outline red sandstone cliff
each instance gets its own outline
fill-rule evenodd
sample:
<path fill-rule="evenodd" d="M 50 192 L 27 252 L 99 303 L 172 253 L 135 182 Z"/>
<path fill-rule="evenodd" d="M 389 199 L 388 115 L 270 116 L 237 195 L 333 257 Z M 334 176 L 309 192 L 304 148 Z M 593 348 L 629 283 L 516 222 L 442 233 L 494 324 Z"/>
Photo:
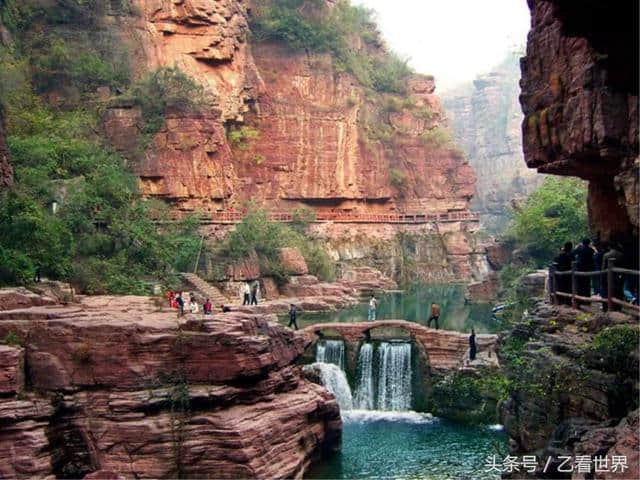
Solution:
<path fill-rule="evenodd" d="M 571 0 L 529 0 L 532 17 L 532 28 L 528 37 L 526 57 L 522 61 L 521 102 L 525 117 L 522 128 L 525 159 L 529 167 L 536 168 L 541 172 L 582 177 L 589 181 L 589 209 L 593 230 L 607 237 L 613 234 L 638 234 L 638 166 L 638 2 L 618 2 L 614 7 L 610 2 L 594 0 L 586 2 Z"/>
<path fill-rule="evenodd" d="M 293 362 L 304 351 L 304 341 L 294 333 L 257 316 L 238 313 L 212 317 L 211 322 L 187 318 L 178 323 L 173 312 L 159 312 L 149 299 L 138 297 L 92 297 L 73 307 L 47 306 L 2 311 L 2 295 L 0 291 L 0 338 L 14 337 L 21 345 L 0 346 L 0 478 L 44 477 L 53 474 L 67 478 L 82 478 L 86 473 L 105 470 L 130 478 L 174 478 L 182 476 L 201 478 L 300 478 L 311 461 L 339 444 L 341 422 L 336 400 L 323 388 L 304 379 Z"/>
<path fill-rule="evenodd" d="M 466 210 L 474 191 L 475 175 L 462 154 L 452 146 L 426 144 L 420 137 L 427 129 L 447 125 L 431 78 L 417 75 L 408 80 L 408 97 L 412 107 L 384 108 L 394 95 L 371 95 L 351 74 L 335 72 L 330 56 L 292 52 L 285 45 L 248 40 L 248 3 L 240 0 L 186 0 L 180 3 L 131 1 L 133 15 L 121 14 L 106 17 L 106 23 L 136 53 L 132 62 L 140 73 L 147 69 L 177 64 L 215 94 L 219 104 L 209 114 L 172 116 L 135 165 L 146 194 L 166 198 L 180 209 L 212 211 L 240 207 L 247 198 L 261 201 L 271 208 L 289 208 L 304 204 L 323 209 L 374 211 L 407 210 L 433 211 Z M 134 106 L 119 104 L 108 110 L 105 125 L 109 137 L 126 156 L 134 155 L 141 114 Z M 260 133 L 260 138 L 238 146 L 226 138 L 228 128 L 249 125 Z M 375 137 L 382 128 L 385 139 Z"/>

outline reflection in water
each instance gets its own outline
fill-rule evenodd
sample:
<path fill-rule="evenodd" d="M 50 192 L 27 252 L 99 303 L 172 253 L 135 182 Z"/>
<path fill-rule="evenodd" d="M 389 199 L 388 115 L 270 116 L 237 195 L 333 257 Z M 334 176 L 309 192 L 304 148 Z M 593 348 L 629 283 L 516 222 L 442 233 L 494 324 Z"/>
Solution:
<path fill-rule="evenodd" d="M 501 325 L 492 317 L 491 304 L 465 303 L 465 287 L 461 285 L 413 285 L 403 292 L 388 293 L 379 297 L 377 320 L 392 319 L 401 319 L 427 325 L 427 321 L 430 315 L 430 308 L 432 301 L 441 305 L 440 328 L 465 332 L 471 331 L 471 326 L 475 327 L 476 333 L 492 333 L 500 330 Z M 320 313 L 316 314 L 306 313 L 299 316 L 301 327 L 315 323 L 334 322 L 358 322 L 367 320 L 367 304 L 363 303 L 353 307 L 335 312 Z"/>

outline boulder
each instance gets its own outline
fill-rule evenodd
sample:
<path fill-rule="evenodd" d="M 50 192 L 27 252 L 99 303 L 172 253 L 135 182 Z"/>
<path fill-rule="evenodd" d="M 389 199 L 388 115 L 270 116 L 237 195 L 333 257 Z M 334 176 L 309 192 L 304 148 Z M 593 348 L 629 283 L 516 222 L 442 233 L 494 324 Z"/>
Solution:
<path fill-rule="evenodd" d="M 279 258 L 285 270 L 292 275 L 305 275 L 309 273 L 308 267 L 304 258 L 299 249 L 287 247 L 289 248 L 281 248 L 279 251 Z"/>

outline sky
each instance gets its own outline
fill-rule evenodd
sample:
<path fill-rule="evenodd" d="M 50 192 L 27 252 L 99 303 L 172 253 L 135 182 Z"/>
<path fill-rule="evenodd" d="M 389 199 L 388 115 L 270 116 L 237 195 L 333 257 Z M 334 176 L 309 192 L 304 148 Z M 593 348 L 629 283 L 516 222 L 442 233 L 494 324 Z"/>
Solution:
<path fill-rule="evenodd" d="M 410 64 L 417 72 L 435 75 L 437 91 L 441 93 L 465 82 L 471 81 L 479 74 L 488 72 L 502 61 L 508 52 L 525 45 L 530 25 L 530 15 L 526 0 L 352 0 L 352 4 L 361 4 L 376 11 L 376 20 L 388 45 L 399 54 L 410 58 Z"/>

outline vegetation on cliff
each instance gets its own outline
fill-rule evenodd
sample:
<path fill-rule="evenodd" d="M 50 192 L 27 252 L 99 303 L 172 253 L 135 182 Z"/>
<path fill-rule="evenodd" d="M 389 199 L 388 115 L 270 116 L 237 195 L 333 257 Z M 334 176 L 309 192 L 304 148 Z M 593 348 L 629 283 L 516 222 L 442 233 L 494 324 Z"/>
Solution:
<path fill-rule="evenodd" d="M 531 258 L 536 266 L 544 266 L 556 256 L 563 244 L 567 241 L 578 242 L 584 237 L 589 236 L 588 219 L 586 204 L 586 187 L 584 182 L 575 178 L 547 177 L 542 186 L 527 198 L 523 205 L 515 208 L 513 222 L 508 233 L 516 242 L 516 247 L 520 249 Z"/>
<path fill-rule="evenodd" d="M 362 6 L 353 6 L 346 0 L 341 0 L 328 11 L 324 0 L 263 0 L 253 11 L 250 26 L 255 39 L 285 42 L 291 49 L 332 54 L 335 69 L 339 72 L 347 72 L 353 74 L 362 85 L 378 91 L 401 94 L 406 92 L 405 79 L 411 72 L 406 60 L 382 48 L 383 43 L 374 21 L 372 11 Z"/>
<path fill-rule="evenodd" d="M 266 211 L 252 207 L 241 223 L 229 234 L 224 243 L 215 254 L 220 262 L 231 261 L 241 261 L 247 258 L 255 252 L 259 258 L 261 275 L 274 277 L 278 282 L 286 282 L 289 273 L 282 264 L 279 254 L 279 249 L 286 247 L 295 247 L 299 249 L 305 259 L 310 273 L 325 281 L 331 281 L 335 279 L 335 265 L 318 241 L 311 238 L 306 231 L 308 224 L 312 219 L 307 210 L 301 210 L 294 212 L 294 222 L 290 225 L 270 221 Z"/>
<path fill-rule="evenodd" d="M 4 22 L 12 31 L 14 43 L 0 49 L 0 101 L 5 108 L 8 130 L 8 142 L 15 170 L 15 186 L 0 197 L 0 283 L 29 283 L 37 271 L 44 276 L 71 281 L 82 291 L 90 293 L 142 293 L 147 291 L 145 280 L 159 279 L 171 284 L 175 272 L 190 262 L 199 241 L 192 221 L 160 229 L 151 219 L 167 217 L 166 206 L 143 200 L 137 188 L 137 180 L 119 156 L 100 139 L 100 113 L 104 105 L 95 93 L 99 86 L 124 87 L 129 83 L 127 70 L 118 60 L 117 49 L 111 52 L 108 40 L 87 30 L 78 37 L 66 37 L 57 33 L 56 25 L 73 20 L 75 14 L 91 7 L 90 2 L 73 1 L 72 11 L 65 11 L 68 2 L 54 2 L 50 8 L 34 8 L 18 2 L 3 2 L 1 13 Z M 163 98 L 163 92 L 155 90 L 156 98 Z"/>

